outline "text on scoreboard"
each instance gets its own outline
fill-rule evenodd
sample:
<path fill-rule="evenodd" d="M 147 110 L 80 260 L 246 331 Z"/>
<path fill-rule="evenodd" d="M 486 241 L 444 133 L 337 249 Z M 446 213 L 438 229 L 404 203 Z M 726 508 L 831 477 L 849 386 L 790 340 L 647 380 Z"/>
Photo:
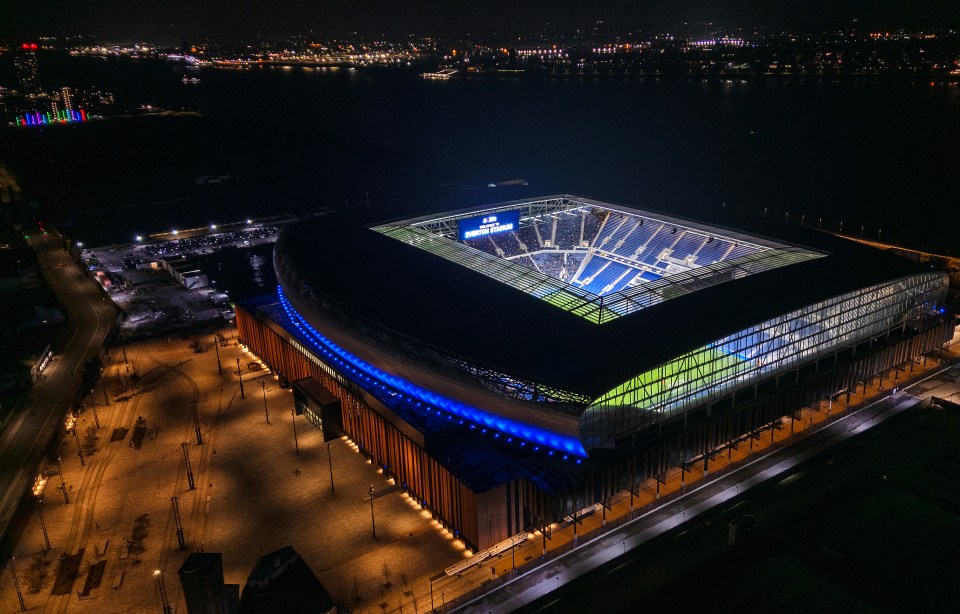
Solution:
<path fill-rule="evenodd" d="M 508 211 L 458 220 L 458 230 L 460 240 L 473 239 L 489 235 L 519 230 L 520 211 Z"/>

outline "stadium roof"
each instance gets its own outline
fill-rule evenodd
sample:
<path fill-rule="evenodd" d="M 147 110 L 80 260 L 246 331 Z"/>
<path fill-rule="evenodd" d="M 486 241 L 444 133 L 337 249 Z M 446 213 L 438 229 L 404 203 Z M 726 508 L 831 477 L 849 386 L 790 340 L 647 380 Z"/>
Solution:
<path fill-rule="evenodd" d="M 291 226 L 282 233 L 276 249 L 286 251 L 300 273 L 320 295 L 369 324 L 374 323 L 460 357 L 506 373 L 595 398 L 637 374 L 719 338 L 781 314 L 862 287 L 926 270 L 922 265 L 824 233 L 757 218 L 741 217 L 724 209 L 702 216 L 702 226 L 733 228 L 756 237 L 772 237 L 778 244 L 800 246 L 826 255 L 763 271 L 686 293 L 599 325 L 490 277 L 371 229 L 390 216 L 384 209 L 368 208 L 308 220 Z"/>
<path fill-rule="evenodd" d="M 377 226 L 375 230 L 485 275 L 595 323 L 602 324 L 670 299 L 737 278 L 823 256 L 824 254 L 797 246 L 791 246 L 758 237 L 749 237 L 738 231 L 707 226 L 669 215 L 643 212 L 568 194 L 541 198 L 517 200 L 481 208 L 470 208 L 438 216 L 428 216 Z M 735 259 L 698 266 L 657 279 L 626 287 L 614 293 L 601 296 L 501 257 L 474 249 L 456 240 L 458 222 L 479 216 L 488 216 L 503 212 L 520 210 L 527 220 L 555 216 L 558 212 L 575 211 L 588 208 L 606 212 L 618 211 L 638 220 L 665 222 L 675 235 L 678 228 L 708 236 L 751 244 L 757 251 Z"/>

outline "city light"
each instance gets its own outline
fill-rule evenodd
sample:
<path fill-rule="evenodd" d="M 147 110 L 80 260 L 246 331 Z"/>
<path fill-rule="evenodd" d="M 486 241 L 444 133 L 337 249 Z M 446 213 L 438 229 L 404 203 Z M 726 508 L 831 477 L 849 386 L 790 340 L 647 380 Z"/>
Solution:
<path fill-rule="evenodd" d="M 82 109 L 77 110 L 67 109 L 54 109 L 42 113 L 37 111 L 29 112 L 14 116 L 13 121 L 13 125 L 22 127 L 45 126 L 59 124 L 82 123 L 89 121 L 86 111 Z"/>
<path fill-rule="evenodd" d="M 36 498 L 42 496 L 44 490 L 48 480 L 49 479 L 42 474 L 39 474 L 36 478 L 32 490 L 33 494 Z"/>

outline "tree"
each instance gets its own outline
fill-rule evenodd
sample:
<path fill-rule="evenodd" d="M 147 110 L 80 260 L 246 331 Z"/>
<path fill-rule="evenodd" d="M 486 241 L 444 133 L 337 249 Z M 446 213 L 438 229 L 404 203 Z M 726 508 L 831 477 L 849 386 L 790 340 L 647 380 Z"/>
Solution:
<path fill-rule="evenodd" d="M 149 534 L 149 528 L 151 523 L 149 518 L 149 514 L 142 514 L 136 518 L 129 544 L 129 552 L 134 558 L 135 562 L 140 562 L 140 556 L 146 549 L 144 543 Z"/>
<path fill-rule="evenodd" d="M 95 426 L 89 426 L 86 430 L 86 434 L 84 438 L 83 446 L 84 452 L 87 456 L 92 456 L 98 449 L 98 443 L 99 437 Z"/>
<path fill-rule="evenodd" d="M 46 560 L 46 551 L 42 551 L 32 560 L 24 575 L 30 593 L 37 595 L 47 582 L 48 576 L 48 567 L 51 562 Z"/>

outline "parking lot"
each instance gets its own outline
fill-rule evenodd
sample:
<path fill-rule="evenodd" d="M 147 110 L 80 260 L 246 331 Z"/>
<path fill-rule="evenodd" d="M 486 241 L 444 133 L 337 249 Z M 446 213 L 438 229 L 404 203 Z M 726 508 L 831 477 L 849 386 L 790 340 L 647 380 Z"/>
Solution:
<path fill-rule="evenodd" d="M 89 274 L 96 278 L 123 312 L 120 334 L 127 338 L 140 338 L 160 334 L 172 334 L 218 326 L 233 319 L 231 290 L 222 283 L 217 288 L 219 270 L 206 271 L 211 280 L 209 284 L 187 289 L 164 268 L 162 261 L 179 262 L 199 262 L 199 266 L 215 266 L 211 260 L 217 255 L 234 258 L 249 258 L 252 266 L 269 266 L 256 251 L 276 240 L 279 226 L 251 224 L 242 229 L 219 233 L 212 227 L 208 233 L 149 242 L 142 240 L 131 244 L 82 249 L 81 256 Z M 256 270 L 250 273 L 256 278 Z"/>

